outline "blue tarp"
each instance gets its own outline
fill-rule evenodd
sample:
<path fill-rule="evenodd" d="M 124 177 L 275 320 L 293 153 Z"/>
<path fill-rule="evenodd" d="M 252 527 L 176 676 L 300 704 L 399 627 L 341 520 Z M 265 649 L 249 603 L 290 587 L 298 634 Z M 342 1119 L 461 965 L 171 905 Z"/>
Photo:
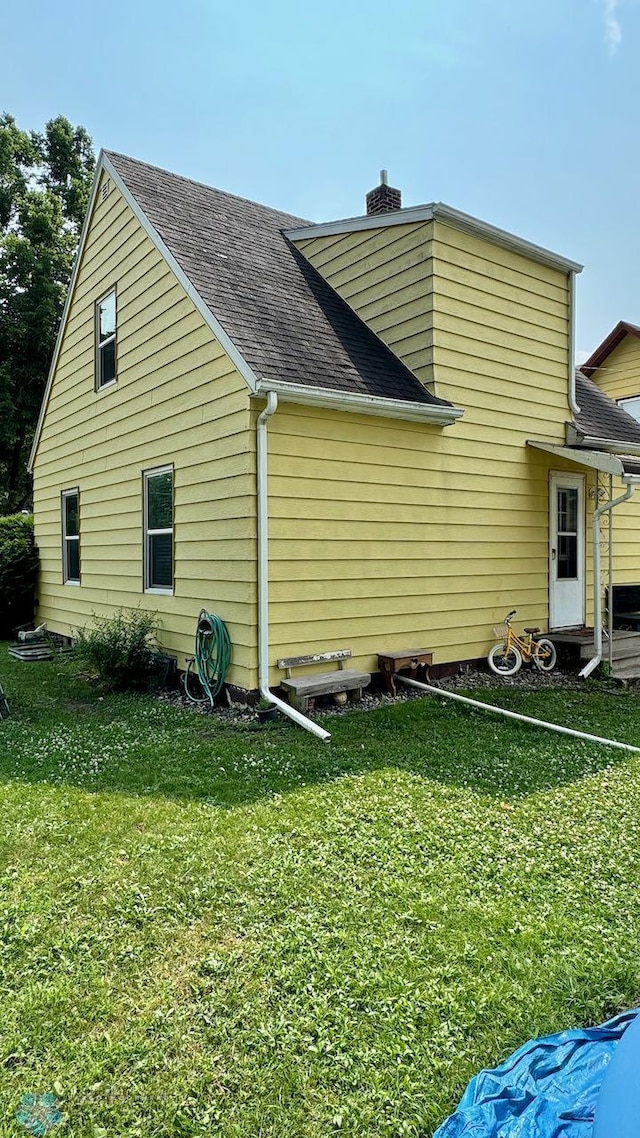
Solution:
<path fill-rule="evenodd" d="M 455 1113 L 446 1120 L 436 1132 L 433 1138 L 591 1138 L 596 1104 L 603 1078 L 617 1046 L 626 1029 L 639 1013 L 633 1009 L 597 1027 L 580 1030 L 570 1030 L 526 1043 L 497 1068 L 482 1071 L 471 1080 Z"/>

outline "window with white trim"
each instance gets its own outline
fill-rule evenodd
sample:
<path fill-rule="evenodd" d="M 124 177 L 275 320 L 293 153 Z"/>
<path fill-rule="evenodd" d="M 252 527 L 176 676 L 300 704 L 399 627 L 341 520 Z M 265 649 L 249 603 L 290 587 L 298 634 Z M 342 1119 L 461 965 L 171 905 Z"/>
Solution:
<path fill-rule="evenodd" d="M 96 389 L 99 390 L 116 381 L 116 351 L 117 329 L 116 292 L 115 286 L 101 299 L 96 304 Z"/>
<path fill-rule="evenodd" d="M 144 507 L 144 586 L 146 591 L 173 592 L 173 466 L 168 466 L 144 472 L 143 479 Z"/>
<path fill-rule="evenodd" d="M 618 405 L 622 408 L 632 417 L 640 423 L 640 394 L 632 397 L 622 398 L 617 400 Z"/>
<path fill-rule="evenodd" d="M 62 532 L 63 580 L 65 584 L 80 584 L 80 546 L 79 523 L 79 489 L 62 491 L 61 501 L 62 511 Z"/>

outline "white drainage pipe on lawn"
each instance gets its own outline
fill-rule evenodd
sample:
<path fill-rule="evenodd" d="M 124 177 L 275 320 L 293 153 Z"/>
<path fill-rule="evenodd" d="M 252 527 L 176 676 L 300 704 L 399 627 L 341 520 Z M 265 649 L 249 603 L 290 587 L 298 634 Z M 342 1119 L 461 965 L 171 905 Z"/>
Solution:
<path fill-rule="evenodd" d="M 396 674 L 393 679 L 396 683 L 400 682 L 410 687 L 425 691 L 437 696 L 454 700 L 479 709 L 491 712 L 535 726 L 551 730 L 558 733 L 597 743 L 635 753 L 640 753 L 640 747 L 593 735 L 541 720 L 519 713 L 514 712 L 491 704 L 487 704 L 456 693 L 404 677 L 400 674 Z"/>

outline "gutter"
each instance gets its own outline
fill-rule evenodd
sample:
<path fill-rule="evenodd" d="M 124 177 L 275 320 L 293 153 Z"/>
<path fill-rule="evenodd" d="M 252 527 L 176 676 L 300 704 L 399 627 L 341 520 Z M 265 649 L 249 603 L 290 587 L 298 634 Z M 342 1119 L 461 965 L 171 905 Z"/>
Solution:
<path fill-rule="evenodd" d="M 274 394 L 284 401 L 330 409 L 424 423 L 431 423 L 441 426 L 451 425 L 464 414 L 463 409 L 443 404 L 417 403 L 407 400 L 390 399 L 362 394 L 268 380 L 260 380 L 255 395 L 265 395 Z"/>
<path fill-rule="evenodd" d="M 256 432 L 257 436 L 257 504 L 258 538 L 258 629 L 259 685 L 261 696 L 299 725 L 325 742 L 330 741 L 331 736 L 328 732 L 269 691 L 269 627 L 268 604 L 268 458 L 267 421 L 278 410 L 278 395 L 274 392 L 268 392 L 266 406 L 258 416 Z"/>
<path fill-rule="evenodd" d="M 580 441 L 578 447 L 582 446 L 615 454 L 623 459 L 627 457 L 631 458 L 636 457 L 640 457 L 640 444 L 613 440 L 584 435 L 580 437 Z"/>
<path fill-rule="evenodd" d="M 605 512 L 610 512 L 610 526 L 612 521 L 611 513 L 614 508 L 630 498 L 636 487 L 640 483 L 640 479 L 634 476 L 629 476 L 622 479 L 626 486 L 625 492 L 615 499 L 611 500 L 596 508 L 593 517 L 593 578 L 594 600 L 594 647 L 595 655 L 587 663 L 579 674 L 581 678 L 587 678 L 598 666 L 602 660 L 602 590 L 601 567 L 601 545 L 600 518 Z"/>

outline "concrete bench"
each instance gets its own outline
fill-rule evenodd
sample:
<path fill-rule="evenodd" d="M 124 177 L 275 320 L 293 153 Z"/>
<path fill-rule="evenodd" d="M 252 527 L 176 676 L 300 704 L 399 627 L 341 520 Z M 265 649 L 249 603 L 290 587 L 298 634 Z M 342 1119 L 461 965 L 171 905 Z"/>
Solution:
<path fill-rule="evenodd" d="M 281 681 L 281 686 L 285 691 L 292 706 L 303 713 L 307 713 L 310 699 L 327 694 L 350 693 L 353 699 L 361 699 L 363 688 L 369 685 L 371 678 L 369 673 L 344 668 L 344 661 L 350 659 L 352 654 L 349 648 L 317 654 L 277 659 L 277 667 L 286 671 L 287 677 Z M 292 676 L 292 669 L 329 662 L 338 662 L 338 670 L 316 673 L 306 676 Z"/>

